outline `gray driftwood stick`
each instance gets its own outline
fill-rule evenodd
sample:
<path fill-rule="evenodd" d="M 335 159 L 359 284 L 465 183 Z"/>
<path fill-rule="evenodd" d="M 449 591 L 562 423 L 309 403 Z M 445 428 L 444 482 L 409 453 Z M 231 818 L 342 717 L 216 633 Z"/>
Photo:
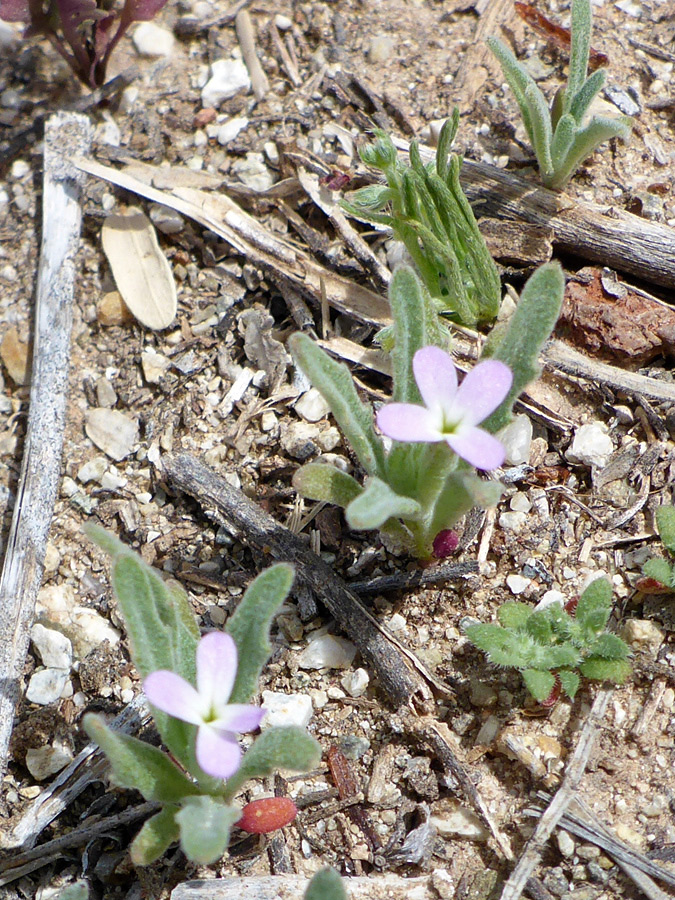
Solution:
<path fill-rule="evenodd" d="M 478 217 L 486 216 L 550 227 L 554 231 L 553 244 L 555 249 L 575 254 L 589 260 L 636 276 L 648 282 L 670 288 L 675 287 L 675 228 L 652 222 L 618 208 L 605 208 L 576 200 L 562 193 L 549 190 L 538 184 L 536 175 L 527 180 L 509 171 L 471 160 L 464 160 L 460 177 L 462 186 Z M 429 161 L 435 158 L 435 150 L 422 146 L 420 150 L 423 160 Z M 398 149 L 407 151 L 409 143 L 395 137 L 394 142 Z"/>
<path fill-rule="evenodd" d="M 403 647 L 379 625 L 331 568 L 300 539 L 203 463 L 187 454 L 163 456 L 161 465 L 164 476 L 171 486 L 192 496 L 207 510 L 212 509 L 236 537 L 274 560 L 290 562 L 295 566 L 297 582 L 312 592 L 329 611 L 379 677 L 383 689 L 394 707 L 411 706 L 417 710 L 430 709 L 431 694 L 428 683 L 438 684 L 429 673 L 422 675 L 420 663 L 415 666 L 413 655 L 405 652 Z"/>
<path fill-rule="evenodd" d="M 185 882 L 177 886 L 171 894 L 171 900 L 282 900 L 301 900 L 310 879 L 299 875 L 261 876 L 233 877 Z M 389 900 L 437 900 L 439 894 L 434 885 L 434 875 L 410 878 L 388 873 L 381 876 L 367 876 L 343 879 L 350 900 L 372 900 L 376 897 L 385 897 Z M 452 884 L 448 877 L 448 885 Z"/>
<path fill-rule="evenodd" d="M 5 771 L 10 737 L 37 595 L 42 578 L 44 556 L 60 472 L 67 390 L 73 290 L 76 272 L 75 258 L 79 245 L 81 218 L 80 195 L 83 176 L 69 161 L 89 150 L 94 130 L 86 116 L 60 112 L 46 121 L 45 134 L 42 239 L 38 275 L 29 414 L 20 478 L 0 584 L 0 774 Z"/>

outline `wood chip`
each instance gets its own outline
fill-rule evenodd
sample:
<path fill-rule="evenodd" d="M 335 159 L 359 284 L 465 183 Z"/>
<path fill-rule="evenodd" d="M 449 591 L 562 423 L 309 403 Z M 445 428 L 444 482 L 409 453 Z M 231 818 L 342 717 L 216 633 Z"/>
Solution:
<path fill-rule="evenodd" d="M 27 384 L 30 380 L 29 351 L 28 345 L 20 339 L 16 327 L 10 327 L 6 332 L 0 344 L 0 357 L 13 381 L 19 386 Z"/>
<path fill-rule="evenodd" d="M 117 410 L 102 408 L 97 408 L 89 411 L 86 418 L 85 430 L 87 435 L 94 444 L 113 460 L 120 461 L 126 458 L 134 449 L 138 440 L 138 423 Z"/>
<path fill-rule="evenodd" d="M 171 269 L 159 246 L 154 226 L 140 209 L 131 207 L 126 215 L 113 214 L 105 220 L 102 230 L 102 245 L 109 262 L 118 289 L 125 303 L 139 322 L 151 330 L 160 330 L 168 327 L 175 319 L 177 304 L 177 293 Z"/>

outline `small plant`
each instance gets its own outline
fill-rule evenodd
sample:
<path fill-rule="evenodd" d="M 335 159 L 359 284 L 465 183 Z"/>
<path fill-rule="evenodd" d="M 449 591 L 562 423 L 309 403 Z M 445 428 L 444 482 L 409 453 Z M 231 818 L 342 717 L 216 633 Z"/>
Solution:
<path fill-rule="evenodd" d="M 589 121 L 585 121 L 591 102 L 605 84 L 604 69 L 598 69 L 587 77 L 592 21 L 591 0 L 573 0 L 572 7 L 570 62 L 567 85 L 558 92 L 550 110 L 542 92 L 525 68 L 503 42 L 495 38 L 488 38 L 487 42 L 501 64 L 504 76 L 516 98 L 527 133 L 535 153 L 543 183 L 549 188 L 558 189 L 564 186 L 585 159 L 607 140 L 618 137 L 628 140 L 633 120 L 627 116 L 616 117 L 594 116 Z"/>
<path fill-rule="evenodd" d="M 97 742 L 109 760 L 114 781 L 121 786 L 140 791 L 146 800 L 159 802 L 163 809 L 145 823 L 131 845 L 132 862 L 145 866 L 160 857 L 172 842 L 178 841 L 189 860 L 207 865 L 216 861 L 225 852 L 232 826 L 241 820 L 249 831 L 260 833 L 289 824 L 297 811 L 290 800 L 266 797 L 241 808 L 231 802 L 247 780 L 268 775 L 280 768 L 305 771 L 315 766 L 320 756 L 319 744 L 297 727 L 275 727 L 263 732 L 243 756 L 235 734 L 256 730 L 265 713 L 247 702 L 256 690 L 259 675 L 271 649 L 267 635 L 272 618 L 289 593 L 294 569 L 281 563 L 261 573 L 249 587 L 227 626 L 227 633 L 211 632 L 201 637 L 186 596 L 178 586 L 165 583 L 158 574 L 119 541 L 97 525 L 87 527 L 87 535 L 112 556 L 112 583 L 129 636 L 133 661 L 141 677 L 159 734 L 170 755 L 137 738 L 109 729 L 99 715 L 87 714 L 83 724 L 91 739 Z"/>
<path fill-rule="evenodd" d="M 473 212 L 462 190 L 459 179 L 461 159 L 450 151 L 459 123 L 459 112 L 456 108 L 452 117 L 446 121 L 441 131 L 435 163 L 423 165 L 416 141 L 411 143 L 409 153 L 410 167 L 401 162 L 392 140 L 385 132 L 376 131 L 377 141 L 360 149 L 360 155 L 364 163 L 384 173 L 388 185 L 368 186 L 355 192 L 343 206 L 348 213 L 362 220 L 388 225 L 396 237 L 404 243 L 438 312 L 448 313 L 461 324 L 474 325 L 493 321 L 499 310 L 501 299 L 501 286 L 498 272 L 476 223 Z"/>
<path fill-rule="evenodd" d="M 643 567 L 644 578 L 653 579 L 663 590 L 675 592 L 675 564 L 671 565 L 667 560 L 661 557 L 654 557 L 646 562 Z M 675 555 L 675 506 L 660 506 L 656 511 L 656 524 L 658 533 L 665 548 L 671 555 Z M 647 589 L 642 585 L 638 585 L 643 590 Z"/>
<path fill-rule="evenodd" d="M 562 605 L 556 601 L 542 608 L 533 608 L 522 602 L 505 602 L 496 613 L 500 624 L 474 624 L 464 628 L 468 639 L 487 654 L 489 660 L 496 665 L 515 668 L 520 671 L 527 688 L 535 699 L 544 704 L 560 690 L 573 699 L 580 685 L 580 677 L 622 684 L 631 672 L 629 647 L 620 637 L 605 631 L 611 610 L 611 586 L 605 579 L 597 579 L 588 586 L 576 604 Z"/>
<path fill-rule="evenodd" d="M 10 22 L 26 23 L 25 37 L 44 36 L 66 61 L 76 75 L 87 86 L 93 88 L 101 85 L 105 80 L 107 66 L 113 50 L 131 25 L 135 22 L 151 20 L 163 7 L 168 0 L 123 0 L 122 6 L 117 0 L 48 0 L 41 2 L 34 0 L 0 0 L 0 19 Z"/>
<path fill-rule="evenodd" d="M 335 418 L 366 472 L 365 485 L 333 465 L 316 462 L 305 465 L 294 475 L 294 486 L 303 497 L 331 502 L 345 508 L 346 520 L 352 529 L 380 529 L 421 558 L 430 558 L 437 535 L 453 526 L 470 507 L 495 505 L 503 491 L 499 482 L 482 480 L 472 469 L 492 470 L 504 462 L 504 448 L 493 435 L 509 422 L 513 404 L 523 389 L 539 373 L 535 359 L 557 320 L 565 284 L 561 268 L 551 263 L 536 271 L 525 286 L 516 311 L 504 331 L 493 331 L 483 358 L 458 387 L 454 362 L 445 350 L 434 303 L 411 268 L 402 267 L 395 272 L 389 292 L 393 318 L 393 401 L 377 413 L 379 430 L 394 441 L 389 450 L 375 429 L 373 410 L 361 401 L 348 368 L 335 361 L 305 334 L 294 334 L 288 342 L 295 360 L 329 404 Z M 452 547 L 452 540 L 438 540 L 436 546 Z"/>
<path fill-rule="evenodd" d="M 303 900 L 347 900 L 347 894 L 339 875 L 333 868 L 326 868 L 316 873 L 308 886 Z"/>

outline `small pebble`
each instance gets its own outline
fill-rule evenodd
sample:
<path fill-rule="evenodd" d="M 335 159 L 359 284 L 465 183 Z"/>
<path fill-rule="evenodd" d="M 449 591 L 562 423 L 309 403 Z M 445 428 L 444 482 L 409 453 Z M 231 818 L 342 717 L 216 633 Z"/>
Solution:
<path fill-rule="evenodd" d="M 511 574 L 506 577 L 506 583 L 509 589 L 514 595 L 518 595 L 524 592 L 531 583 L 531 579 L 522 576 L 517 574 Z"/>
<path fill-rule="evenodd" d="M 20 180 L 30 173 L 31 168 L 28 162 L 22 159 L 17 159 L 12 164 L 10 171 L 11 177 L 15 180 Z"/>
<path fill-rule="evenodd" d="M 172 55 L 175 41 L 174 36 L 170 31 L 149 21 L 143 21 L 136 27 L 132 39 L 135 48 L 139 55 L 147 57 L 167 57 Z"/>
<path fill-rule="evenodd" d="M 498 436 L 506 451 L 506 463 L 513 466 L 521 465 L 529 461 L 533 433 L 532 424 L 529 418 L 523 414 L 519 414 L 500 432 Z"/>
<path fill-rule="evenodd" d="M 571 446 L 566 453 L 566 457 L 569 462 L 582 464 L 599 469 L 604 468 L 613 452 L 613 443 L 603 423 L 595 422 L 580 426 L 577 430 Z"/>
<path fill-rule="evenodd" d="M 73 653 L 71 641 L 61 632 L 48 628 L 37 622 L 31 629 L 31 640 L 34 647 L 37 651 L 44 666 L 49 668 L 69 670 L 72 664 Z"/>
<path fill-rule="evenodd" d="M 97 316 L 99 324 L 104 327 L 119 326 L 135 321 L 134 317 L 122 299 L 118 291 L 110 291 L 105 294 L 97 304 Z"/>
<path fill-rule="evenodd" d="M 306 648 L 298 656 L 298 666 L 303 669 L 316 670 L 321 669 L 350 668 L 356 653 L 356 647 L 350 642 L 343 638 L 328 634 L 321 634 L 310 637 Z"/>
<path fill-rule="evenodd" d="M 262 708 L 267 712 L 260 727 L 264 730 L 274 726 L 286 726 L 293 725 L 305 729 L 313 716 L 313 706 L 311 698 L 305 694 L 285 694 L 268 691 L 262 691 Z"/>
<path fill-rule="evenodd" d="M 295 410 L 305 421 L 314 423 L 319 421 L 327 415 L 330 409 L 328 404 L 316 388 L 312 388 L 301 396 L 295 405 Z"/>
<path fill-rule="evenodd" d="M 149 211 L 150 218 L 159 231 L 165 234 L 170 235 L 178 234 L 184 230 L 185 225 L 183 217 L 175 210 L 161 204 L 151 204 Z"/>
<path fill-rule="evenodd" d="M 525 513 L 517 511 L 505 511 L 499 517 L 499 526 L 505 531 L 516 531 L 522 529 L 527 520 L 527 516 Z"/>
<path fill-rule="evenodd" d="M 362 668 L 358 668 L 353 672 L 348 672 L 342 677 L 340 682 L 342 686 L 349 695 L 354 698 L 361 697 L 367 689 L 369 682 L 369 676 L 366 670 Z"/>
<path fill-rule="evenodd" d="M 557 835 L 557 841 L 559 849 L 563 857 L 570 858 L 574 855 L 575 849 L 575 843 L 569 833 L 563 830 L 558 830 Z"/>
<path fill-rule="evenodd" d="M 171 361 L 163 355 L 158 353 L 152 348 L 148 348 L 141 354 L 141 363 L 144 376 L 147 382 L 151 384 L 159 384 L 170 365 Z"/>
<path fill-rule="evenodd" d="M 368 42 L 367 55 L 370 62 L 377 65 L 385 62 L 392 57 L 395 47 L 395 42 L 389 34 L 381 33 L 372 36 Z"/>
<path fill-rule="evenodd" d="M 527 513 L 532 509 L 532 504 L 529 498 L 525 493 L 518 491 L 510 498 L 509 505 L 511 510 L 519 512 Z"/>
<path fill-rule="evenodd" d="M 245 117 L 235 117 L 225 122 L 219 126 L 216 134 L 219 145 L 226 145 L 235 139 L 239 134 L 243 130 L 249 125 L 249 119 Z"/>
<path fill-rule="evenodd" d="M 273 174 L 267 166 L 261 153 L 253 152 L 247 152 L 245 157 L 237 159 L 232 166 L 231 171 L 245 186 L 256 192 L 263 192 L 270 188 L 274 183 L 275 179 Z"/>
<path fill-rule="evenodd" d="M 277 14 L 274 18 L 274 22 L 277 28 L 281 31 L 286 31 L 292 28 L 293 22 L 291 18 L 282 14 Z"/>
<path fill-rule="evenodd" d="M 211 77 L 202 89 L 201 98 L 203 107 L 213 107 L 217 109 L 226 100 L 234 96 L 241 90 L 248 90 L 250 86 L 250 80 L 246 66 L 241 59 L 219 59 L 211 64 Z"/>
<path fill-rule="evenodd" d="M 65 747 L 45 746 L 37 748 L 31 748 L 26 751 L 26 767 L 34 778 L 38 781 L 44 780 L 57 773 L 67 766 L 73 760 L 73 754 Z"/>
<path fill-rule="evenodd" d="M 430 818 L 430 822 L 436 829 L 441 838 L 453 838 L 458 837 L 480 842 L 487 842 L 489 835 L 488 831 L 473 811 L 452 801 L 441 801 L 434 810 Z"/>
<path fill-rule="evenodd" d="M 97 408 L 88 411 L 85 422 L 85 430 L 87 435 L 94 444 L 108 456 L 115 461 L 121 461 L 131 454 L 137 445 L 139 434 L 138 422 L 119 411 L 105 408 Z"/>
<path fill-rule="evenodd" d="M 55 668 L 45 668 L 37 671 L 31 676 L 26 692 L 26 697 L 30 702 L 42 705 L 47 705 L 55 702 L 61 698 L 68 680 L 69 673 L 67 669 Z"/>
<path fill-rule="evenodd" d="M 96 386 L 96 394 L 99 407 L 112 408 L 117 401 L 117 395 L 110 381 L 104 376 L 102 376 L 97 379 Z"/>
<path fill-rule="evenodd" d="M 99 481 L 109 466 L 109 462 L 105 457 L 97 456 L 82 465 L 78 471 L 76 476 L 79 481 L 84 484 L 94 481 Z"/>
<path fill-rule="evenodd" d="M 620 634 L 628 644 L 635 649 L 649 652 L 652 656 L 656 656 L 665 638 L 665 634 L 656 623 L 650 620 L 629 619 L 625 623 Z"/>

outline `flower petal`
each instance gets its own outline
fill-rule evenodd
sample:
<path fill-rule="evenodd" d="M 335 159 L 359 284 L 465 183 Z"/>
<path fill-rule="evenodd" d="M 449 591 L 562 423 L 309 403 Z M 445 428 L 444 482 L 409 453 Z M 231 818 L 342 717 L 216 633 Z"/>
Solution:
<path fill-rule="evenodd" d="M 266 710 L 252 705 L 242 704 L 227 704 L 218 711 L 218 717 L 208 724 L 222 732 L 244 733 L 257 730 L 266 714 Z"/>
<path fill-rule="evenodd" d="M 446 435 L 445 439 L 453 451 L 462 458 L 478 469 L 489 471 L 502 465 L 505 459 L 505 449 L 499 440 L 481 428 L 470 426 L 462 429 L 459 434 Z"/>
<path fill-rule="evenodd" d="M 196 660 L 197 682 L 198 691 L 209 708 L 217 708 L 225 704 L 230 697 L 236 676 L 238 659 L 236 644 L 231 636 L 223 632 L 209 632 L 201 638 L 197 648 Z"/>
<path fill-rule="evenodd" d="M 206 711 L 203 699 L 191 684 L 180 676 L 168 670 L 159 670 L 149 674 L 143 681 L 143 689 L 149 703 L 165 713 L 192 724 L 200 724 Z"/>
<path fill-rule="evenodd" d="M 512 385 L 513 377 L 511 369 L 500 360 L 486 360 L 473 368 L 463 380 L 457 392 L 456 403 L 465 413 L 465 420 L 468 424 L 475 425 L 483 421 L 498 408 L 507 395 Z"/>
<path fill-rule="evenodd" d="M 417 351 L 413 357 L 412 366 L 415 379 L 425 405 L 431 409 L 448 408 L 457 393 L 457 372 L 451 356 L 439 347 L 433 346 L 426 346 Z"/>
<path fill-rule="evenodd" d="M 443 439 L 436 416 L 425 407 L 419 405 L 404 403 L 391 403 L 384 406 L 378 411 L 376 419 L 378 427 L 387 436 L 395 440 L 405 442 L 436 442 Z"/>
<path fill-rule="evenodd" d="M 240 765 L 242 753 L 241 749 L 233 735 L 225 732 L 220 732 L 210 726 L 206 725 L 199 728 L 196 743 L 196 760 L 205 773 L 217 778 L 226 779 L 235 773 Z"/>

